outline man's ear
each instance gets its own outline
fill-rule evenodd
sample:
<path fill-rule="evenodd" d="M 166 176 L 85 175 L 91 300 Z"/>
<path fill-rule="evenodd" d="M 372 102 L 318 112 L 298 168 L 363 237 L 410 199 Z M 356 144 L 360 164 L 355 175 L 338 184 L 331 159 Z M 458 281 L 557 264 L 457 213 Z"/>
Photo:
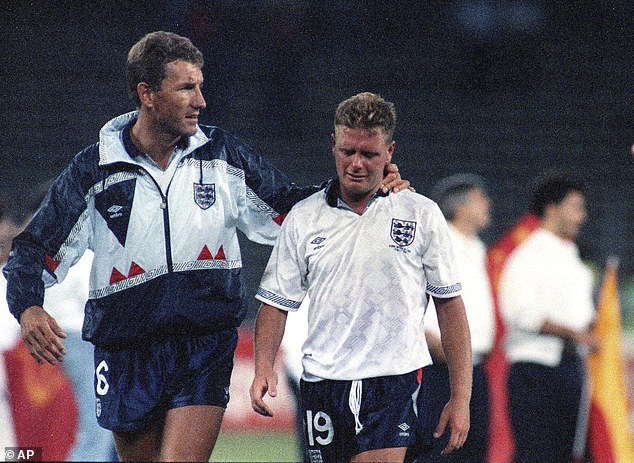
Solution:
<path fill-rule="evenodd" d="M 388 147 L 388 164 L 392 162 L 392 157 L 395 150 L 395 140 L 391 141 L 389 146 Z"/>
<path fill-rule="evenodd" d="M 153 101 L 152 96 L 153 90 L 150 85 L 145 82 L 141 82 L 137 84 L 137 94 L 141 103 L 141 106 L 152 107 L 153 105 Z"/>

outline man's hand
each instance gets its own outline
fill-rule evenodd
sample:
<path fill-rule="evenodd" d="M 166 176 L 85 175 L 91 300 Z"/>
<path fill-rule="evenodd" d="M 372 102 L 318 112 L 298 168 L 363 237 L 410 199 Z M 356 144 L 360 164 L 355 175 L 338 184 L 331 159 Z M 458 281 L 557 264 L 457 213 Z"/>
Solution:
<path fill-rule="evenodd" d="M 270 417 L 274 416 L 270 407 L 262 400 L 267 391 L 270 397 L 276 397 L 277 395 L 276 389 L 278 380 L 277 374 L 273 369 L 265 374 L 256 374 L 250 389 L 251 404 L 254 411 L 264 416 Z"/>
<path fill-rule="evenodd" d="M 384 176 L 381 188 L 384 194 L 391 190 L 396 193 L 404 189 L 409 189 L 414 192 L 416 192 L 414 188 L 410 186 L 410 182 L 402 179 L 398 170 L 398 166 L 395 164 L 388 164 L 385 169 Z"/>
<path fill-rule="evenodd" d="M 589 331 L 577 331 L 573 337 L 574 342 L 581 346 L 585 347 L 589 353 L 595 353 L 601 350 L 601 341 L 593 332 Z"/>
<path fill-rule="evenodd" d="M 440 454 L 445 455 L 463 446 L 467 437 L 470 425 L 470 414 L 469 405 L 471 396 L 472 376 L 471 344 L 469 327 L 463 302 L 461 296 L 446 298 L 434 297 L 439 326 L 441 333 L 442 346 L 446 357 L 450 376 L 451 396 L 442 413 L 433 437 L 437 438 L 444 434 L 448 425 L 451 433 L 447 446 Z"/>
<path fill-rule="evenodd" d="M 601 347 L 600 339 L 591 331 L 576 330 L 552 321 L 546 319 L 542 325 L 539 332 L 542 334 L 546 334 L 558 337 L 565 341 L 570 341 L 588 350 L 589 353 L 595 353 L 599 351 Z"/>
<path fill-rule="evenodd" d="M 263 303 L 257 315 L 255 327 L 254 350 L 255 376 L 250 389 L 251 404 L 254 411 L 265 416 L 273 416 L 272 409 L 262 400 L 268 391 L 269 397 L 277 397 L 278 376 L 274 369 L 275 357 L 283 337 L 288 312 Z"/>
<path fill-rule="evenodd" d="M 469 401 L 465 399 L 461 400 L 452 397 L 445 406 L 441 414 L 438 424 L 434 433 L 434 438 L 440 438 L 445 432 L 448 425 L 451 433 L 447 445 L 440 454 L 444 456 L 453 451 L 462 447 L 466 440 L 470 426 L 470 418 Z"/>
<path fill-rule="evenodd" d="M 66 335 L 55 319 L 51 316 L 40 306 L 29 306 L 22 314 L 20 318 L 21 332 L 22 337 L 30 353 L 37 362 L 41 364 L 45 361 L 54 366 L 58 361 L 63 363 L 63 358 L 67 351 L 60 339 L 66 338 Z"/>

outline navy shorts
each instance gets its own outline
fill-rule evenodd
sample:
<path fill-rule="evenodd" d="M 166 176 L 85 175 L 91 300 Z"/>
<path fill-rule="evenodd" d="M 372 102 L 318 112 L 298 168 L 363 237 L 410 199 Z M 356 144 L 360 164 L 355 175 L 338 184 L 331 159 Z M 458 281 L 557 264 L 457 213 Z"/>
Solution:
<path fill-rule="evenodd" d="M 307 446 L 306 460 L 315 463 L 345 462 L 355 455 L 369 450 L 398 447 L 406 447 L 413 443 L 415 435 L 415 399 L 418 388 L 418 371 L 401 375 L 380 377 L 354 381 L 343 381 L 325 380 L 317 382 L 301 381 L 301 386 L 304 429 Z"/>
<path fill-rule="evenodd" d="M 116 432 L 127 432 L 141 429 L 158 420 L 162 420 L 169 409 L 193 405 L 213 405 L 225 408 L 229 400 L 229 387 L 234 353 L 238 338 L 236 329 L 232 328 L 207 335 L 149 340 L 144 344 L 118 349 L 95 347 L 94 356 L 96 369 L 95 375 L 96 414 L 99 425 Z"/>
<path fill-rule="evenodd" d="M 473 379 L 472 394 L 470 404 L 470 427 L 468 436 L 462 448 L 456 450 L 445 456 L 440 455 L 441 451 L 447 446 L 452 432 L 448 426 L 442 436 L 436 440 L 433 436 L 443 410 L 451 396 L 449 371 L 446 362 L 426 366 L 422 370 L 420 391 L 417 398 L 419 424 L 417 430 L 417 441 L 408 451 L 405 462 L 414 461 L 418 463 L 433 463 L 437 462 L 450 463 L 486 463 L 487 457 L 489 426 L 489 399 L 488 384 L 483 365 L 479 364 L 473 367 Z"/>

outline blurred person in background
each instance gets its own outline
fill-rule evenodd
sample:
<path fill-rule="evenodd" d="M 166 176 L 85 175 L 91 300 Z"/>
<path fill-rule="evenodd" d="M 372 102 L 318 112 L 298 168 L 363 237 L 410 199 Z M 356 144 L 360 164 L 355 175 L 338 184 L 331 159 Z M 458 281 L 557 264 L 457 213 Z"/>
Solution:
<path fill-rule="evenodd" d="M 590 330 L 594 315 L 592 271 L 581 261 L 575 241 L 587 216 L 583 186 L 576 180 L 564 174 L 551 174 L 540 178 L 532 194 L 530 211 L 539 217 L 541 226 L 512 252 L 502 271 L 500 283 L 499 302 L 507 328 L 505 349 L 510 365 L 508 384 L 510 414 L 515 443 L 514 463 L 552 463 L 571 462 L 573 455 L 573 446 L 585 375 L 584 355 L 599 348 L 599 341 Z"/>
<path fill-rule="evenodd" d="M 407 459 L 419 462 L 435 462 L 439 461 L 472 463 L 485 462 L 487 457 L 489 420 L 489 401 L 488 384 L 484 369 L 483 362 L 492 349 L 495 335 L 494 304 L 486 263 L 486 248 L 478 234 L 489 226 L 491 202 L 486 192 L 484 181 L 481 177 L 471 174 L 455 174 L 439 181 L 432 190 L 430 197 L 436 201 L 447 221 L 462 285 L 462 293 L 471 335 L 473 382 L 470 410 L 471 424 L 468 437 L 463 447 L 441 459 L 440 452 L 446 445 L 447 438 L 433 439 L 431 435 L 450 393 L 449 373 L 442 344 L 435 306 L 432 299 L 426 311 L 424 322 L 427 343 L 434 363 L 424 368 L 422 374 L 421 390 L 418 396 L 418 404 L 421 436 L 419 441 L 408 453 Z"/>
<path fill-rule="evenodd" d="M 153 460 L 208 461 L 215 445 L 229 397 L 229 387 L 238 328 L 246 313 L 238 228 L 252 241 L 273 245 L 284 216 L 296 202 L 317 191 L 318 187 L 298 187 L 254 150 L 218 127 L 199 125 L 199 117 L 206 104 L 202 93 L 204 56 L 187 38 L 160 30 L 143 36 L 129 51 L 126 70 L 129 95 L 139 110 L 114 118 L 101 129 L 98 142 L 79 152 L 53 184 L 51 191 L 24 232 L 14 239 L 12 252 L 4 271 L 8 281 L 7 297 L 10 310 L 21 325 L 22 336 L 32 356 L 40 363 L 58 364 L 65 357 L 64 334 L 56 320 L 43 308 L 45 288 L 62 281 L 88 248 L 94 253 L 82 338 L 95 344 L 96 410 L 99 425 L 113 431 L 119 456 L 124 460 Z M 389 173 L 385 188 L 410 186 L 395 173 Z"/>
<path fill-rule="evenodd" d="M 265 416 L 271 416 L 271 409 L 264 400 L 265 395 L 276 397 L 278 379 L 273 367 L 275 358 L 284 334 L 288 311 L 297 311 L 306 296 L 310 299 L 307 307 L 308 333 L 303 346 L 301 392 L 308 460 L 315 462 L 403 461 L 407 447 L 413 443 L 416 429 L 415 402 L 420 368 L 431 363 L 423 328 L 424 309 L 430 296 L 434 298 L 451 380 L 451 394 L 434 431 L 439 436 L 446 432 L 451 435 L 442 453 L 447 454 L 462 446 L 469 430 L 469 401 L 471 393 L 471 352 L 468 326 L 446 221 L 437 205 L 423 196 L 408 191 L 395 195 L 378 191 L 383 169 L 391 160 L 395 145 L 393 134 L 396 122 L 395 106 L 374 93 L 361 93 L 341 102 L 336 110 L 332 149 L 338 176 L 328 186 L 294 207 L 283 224 L 256 296 L 263 303 L 257 316 L 255 334 L 255 377 L 250 391 L 253 410 Z"/>

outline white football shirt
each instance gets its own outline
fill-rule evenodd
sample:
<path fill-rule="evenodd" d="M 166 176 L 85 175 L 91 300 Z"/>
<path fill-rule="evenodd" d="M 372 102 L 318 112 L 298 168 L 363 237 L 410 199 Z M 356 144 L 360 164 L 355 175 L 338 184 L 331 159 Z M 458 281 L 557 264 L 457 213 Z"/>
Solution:
<path fill-rule="evenodd" d="M 495 325 L 494 304 L 490 282 L 486 267 L 486 247 L 479 237 L 467 237 L 449 223 L 449 233 L 454 247 L 454 251 L 460 274 L 462 286 L 462 298 L 464 302 L 471 336 L 472 356 L 474 363 L 479 363 L 492 349 L 495 337 Z M 440 330 L 438 326 L 436 308 L 431 300 L 424 321 L 426 329 L 440 337 Z"/>
<path fill-rule="evenodd" d="M 540 227 L 513 251 L 503 269 L 500 280 L 499 300 L 502 314 L 507 324 L 505 343 L 506 354 L 511 362 L 530 362 L 553 367 L 558 365 L 561 360 L 564 344 L 561 338 L 540 333 L 541 326 L 547 320 L 574 330 L 588 330 L 594 318 L 593 287 L 593 274 L 580 258 L 576 244 Z"/>
<path fill-rule="evenodd" d="M 261 301 L 283 310 L 296 311 L 308 293 L 308 334 L 303 346 L 303 378 L 310 381 L 323 379 L 350 380 L 407 373 L 431 363 L 423 328 L 423 318 L 429 295 L 440 297 L 459 296 L 461 287 L 446 222 L 436 203 L 421 195 L 407 191 L 396 194 L 376 195 L 361 216 L 356 213 L 335 196 L 336 189 L 332 184 L 328 189 L 320 191 L 296 205 L 285 219 L 256 296 Z"/>

